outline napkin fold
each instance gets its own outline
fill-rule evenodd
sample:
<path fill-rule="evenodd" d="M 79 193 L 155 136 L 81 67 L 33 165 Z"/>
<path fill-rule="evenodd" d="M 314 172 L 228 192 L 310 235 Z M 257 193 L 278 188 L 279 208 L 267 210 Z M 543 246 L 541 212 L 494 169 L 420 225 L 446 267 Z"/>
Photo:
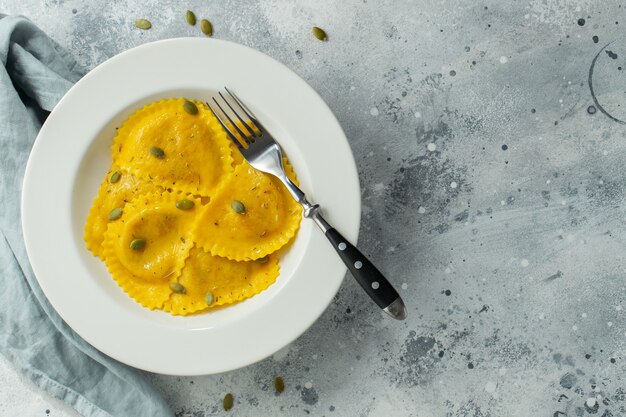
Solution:
<path fill-rule="evenodd" d="M 148 382 L 143 372 L 120 363 L 95 349 L 69 328 L 51 306 L 39 286 L 28 261 L 22 235 L 20 209 L 23 176 L 28 156 L 36 136 L 47 115 L 74 83 L 80 79 L 82 72 L 74 59 L 56 43 L 25 17 L 0 15 L 0 59 L 3 65 L 0 71 L 0 332 L 0 351 L 37 385 L 52 395 L 66 402 L 82 415 L 97 417 L 163 417 L 173 415 L 162 397 Z"/>

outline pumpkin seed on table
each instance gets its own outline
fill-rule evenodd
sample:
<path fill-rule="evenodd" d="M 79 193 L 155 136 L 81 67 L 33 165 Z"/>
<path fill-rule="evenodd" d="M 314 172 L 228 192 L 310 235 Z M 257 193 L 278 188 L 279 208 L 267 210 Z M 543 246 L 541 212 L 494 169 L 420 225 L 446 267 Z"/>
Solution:
<path fill-rule="evenodd" d="M 205 301 L 208 306 L 209 306 L 213 303 L 214 299 L 212 292 L 208 291 L 205 297 Z"/>
<path fill-rule="evenodd" d="M 187 113 L 191 115 L 195 115 L 198 113 L 198 109 L 196 105 L 193 102 L 186 100 L 183 103 L 183 108 Z"/>
<path fill-rule="evenodd" d="M 203 33 L 207 36 L 212 36 L 213 32 L 213 30 L 211 22 L 206 19 L 202 19 L 200 23 L 200 27 L 202 32 Z"/>
<path fill-rule="evenodd" d="M 187 199 L 182 199 L 176 202 L 176 207 L 181 210 L 188 210 L 194 207 L 195 203 L 191 200 Z"/>
<path fill-rule="evenodd" d="M 245 213 L 245 207 L 243 203 L 241 201 L 237 200 L 233 200 L 231 203 L 231 207 L 236 213 L 241 214 Z"/>
<path fill-rule="evenodd" d="M 145 19 L 136 19 L 135 22 L 134 21 L 136 27 L 143 30 L 147 30 L 151 28 L 152 26 L 151 22 L 149 20 Z"/>
<path fill-rule="evenodd" d="M 118 207 L 111 210 L 108 215 L 108 220 L 113 221 L 118 219 L 122 216 L 123 212 L 122 208 L 121 208 Z"/>
<path fill-rule="evenodd" d="M 158 147 L 154 146 L 153 146 L 149 148 L 150 153 L 154 156 L 160 159 L 164 157 L 165 155 L 165 154 L 164 150 Z"/>
<path fill-rule="evenodd" d="M 312 32 L 315 37 L 319 40 L 322 41 L 327 41 L 327 36 L 326 32 L 322 29 L 316 26 L 315 25 L 312 29 Z"/>
<path fill-rule="evenodd" d="M 138 239 L 133 239 L 130 244 L 130 248 L 133 250 L 138 251 L 144 249 L 146 245 L 146 240 L 141 238 L 136 238 Z"/>
<path fill-rule="evenodd" d="M 173 282 L 175 283 L 170 283 L 169 286 L 172 291 L 178 294 L 183 294 L 186 292 L 185 288 L 182 284 Z"/>
<path fill-rule="evenodd" d="M 284 391 L 285 387 L 283 379 L 279 376 L 277 376 L 274 381 L 274 384 L 276 393 L 280 394 L 281 393 Z"/>
<path fill-rule="evenodd" d="M 116 183 L 120 180 L 121 176 L 121 174 L 119 171 L 115 171 L 110 177 L 110 183 L 112 184 Z"/>
<path fill-rule="evenodd" d="M 194 26 L 195 26 L 196 22 L 196 17 L 194 13 L 190 10 L 187 10 L 186 15 L 186 20 L 189 25 Z"/>
<path fill-rule="evenodd" d="M 229 393 L 225 395 L 223 402 L 223 406 L 225 411 L 229 411 L 233 407 L 234 403 L 233 395 L 230 393 Z"/>

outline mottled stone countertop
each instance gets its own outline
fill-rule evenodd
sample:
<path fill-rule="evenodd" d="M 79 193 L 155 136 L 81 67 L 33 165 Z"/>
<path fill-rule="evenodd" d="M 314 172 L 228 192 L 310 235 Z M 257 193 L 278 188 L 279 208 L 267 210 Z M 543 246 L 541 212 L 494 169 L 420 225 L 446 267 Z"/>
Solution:
<path fill-rule="evenodd" d="M 2 0 L 1 12 L 25 14 L 73 53 L 87 70 L 123 50 L 157 39 L 202 35 L 184 22 L 187 8 L 214 22 L 214 37 L 249 45 L 286 64 L 313 86 L 332 108 L 347 134 L 357 163 L 362 187 L 363 213 L 360 246 L 396 284 L 409 306 L 409 320 L 396 323 L 384 317 L 351 278 L 346 279 L 334 302 L 314 326 L 288 348 L 254 366 L 221 375 L 189 378 L 151 376 L 178 417 L 223 415 L 219 404 L 226 391 L 236 396 L 232 416 L 555 416 L 626 416 L 626 168 L 626 76 L 625 9 L 620 2 L 579 0 L 473 1 L 287 1 L 153 1 Z M 72 410 L 36 390 L 2 358 L 0 362 L 0 415 L 37 416 L 76 416 Z M 284 376 L 286 392 L 276 397 L 271 386 L 274 375 Z M 322 44 L 310 34 L 313 24 L 326 29 L 330 40 Z M 131 22 L 140 16 L 152 20 L 153 29 L 140 32 Z"/>

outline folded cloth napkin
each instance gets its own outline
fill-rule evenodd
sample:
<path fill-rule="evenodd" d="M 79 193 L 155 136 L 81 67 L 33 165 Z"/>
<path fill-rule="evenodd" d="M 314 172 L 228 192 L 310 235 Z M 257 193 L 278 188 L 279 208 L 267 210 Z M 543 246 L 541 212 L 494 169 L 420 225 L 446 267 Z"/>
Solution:
<path fill-rule="evenodd" d="M 71 330 L 62 320 L 51 306 L 42 292 L 28 262 L 22 235 L 20 216 L 20 204 L 23 175 L 28 156 L 36 135 L 47 114 L 82 74 L 73 58 L 25 17 L 0 15 L 0 57 L 3 65 L 0 74 L 0 289 L 0 351 L 36 384 L 52 395 L 63 400 L 85 416 L 108 417 L 163 417 L 173 415 L 162 397 L 148 382 L 142 372 L 122 364 L 96 350 Z"/>

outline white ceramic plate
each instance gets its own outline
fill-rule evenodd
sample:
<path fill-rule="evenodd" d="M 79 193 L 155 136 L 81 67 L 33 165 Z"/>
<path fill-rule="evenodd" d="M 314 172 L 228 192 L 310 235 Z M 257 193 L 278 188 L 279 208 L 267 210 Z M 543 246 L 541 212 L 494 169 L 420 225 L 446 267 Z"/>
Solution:
<path fill-rule="evenodd" d="M 177 375 L 197 375 L 223 372 L 247 365 L 269 356 L 301 335 L 323 312 L 339 289 L 346 269 L 326 239 L 310 220 L 304 219 L 294 244 L 281 262 L 281 272 L 277 282 L 264 292 L 244 302 L 210 313 L 187 317 L 175 317 L 163 312 L 146 310 L 126 295 L 111 278 L 104 264 L 86 249 L 83 240 L 83 226 L 97 189 L 111 161 L 109 148 L 117 126 L 134 111 L 147 103 L 164 98 L 181 96 L 206 100 L 216 91 L 227 86 L 237 93 L 280 142 L 295 167 L 304 191 L 324 208 L 329 221 L 334 224 L 352 241 L 357 241 L 360 218 L 360 189 L 355 163 L 343 131 L 328 107 L 307 83 L 280 63 L 255 50 L 225 41 L 188 38 L 150 43 L 125 52 L 103 63 L 89 73 L 70 90 L 49 116 L 36 141 L 27 165 L 22 198 L 22 218 L 25 241 L 32 267 L 45 294 L 61 316 L 80 336 L 107 355 L 132 366 L 154 372 Z"/>

